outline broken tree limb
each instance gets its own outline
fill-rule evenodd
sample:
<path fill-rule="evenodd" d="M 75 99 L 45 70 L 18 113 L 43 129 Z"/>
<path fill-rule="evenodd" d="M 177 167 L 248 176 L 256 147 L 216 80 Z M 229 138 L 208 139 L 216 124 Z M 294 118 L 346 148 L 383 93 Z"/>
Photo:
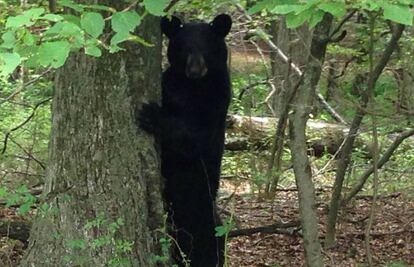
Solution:
<path fill-rule="evenodd" d="M 245 236 L 252 235 L 257 233 L 261 233 L 274 234 L 272 233 L 281 234 L 295 235 L 302 236 L 299 232 L 300 228 L 300 222 L 293 222 L 287 223 L 277 222 L 277 223 L 270 225 L 250 228 L 234 230 L 229 232 L 229 237 Z"/>
<path fill-rule="evenodd" d="M 285 63 L 290 64 L 291 68 L 300 76 L 302 76 L 302 72 L 298 66 L 290 60 L 288 56 L 278 47 L 276 45 L 269 37 L 264 30 L 258 27 L 253 33 L 267 44 L 271 50 L 273 50 Z M 317 98 L 319 102 L 326 111 L 337 121 L 341 123 L 346 125 L 347 123 L 329 104 L 324 98 L 320 92 L 318 87 L 316 91 Z M 248 14 L 242 6 L 236 3 L 236 6 L 244 15 L 249 21 L 253 21 L 252 17 Z"/>

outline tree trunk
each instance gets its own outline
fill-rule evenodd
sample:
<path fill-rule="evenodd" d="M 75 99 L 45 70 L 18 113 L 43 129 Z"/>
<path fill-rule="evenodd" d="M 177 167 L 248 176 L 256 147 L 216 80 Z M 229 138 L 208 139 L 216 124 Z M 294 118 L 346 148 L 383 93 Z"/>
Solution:
<path fill-rule="evenodd" d="M 320 78 L 326 50 L 328 42 L 328 38 L 333 19 L 331 15 L 326 14 L 321 22 L 318 23 L 315 29 L 311 44 L 309 60 L 307 64 L 303 81 L 298 89 L 295 100 L 293 104 L 293 112 L 289 117 L 290 123 L 289 127 L 290 141 L 290 145 L 296 182 L 298 189 L 300 214 L 303 231 L 304 247 L 307 266 L 314 267 L 319 267 L 323 266 L 321 251 L 321 247 L 318 235 L 318 218 L 315 209 L 315 196 L 309 159 L 307 155 L 306 134 L 306 125 L 315 97 L 316 87 Z"/>
<path fill-rule="evenodd" d="M 311 38 L 311 32 L 308 27 L 304 25 L 292 31 L 286 27 L 286 19 L 283 18 L 279 21 L 274 20 L 271 24 L 271 28 L 272 40 L 280 49 L 286 53 L 289 58 L 288 64 L 278 57 L 276 51 L 271 52 L 272 79 L 276 89 L 272 99 L 273 105 L 273 110 L 275 110 L 275 114 L 279 119 L 276 130 L 267 169 L 266 176 L 268 181 L 266 185 L 266 194 L 275 193 L 277 188 L 281 173 L 281 161 L 283 154 L 283 146 L 285 138 L 285 131 L 287 123 L 289 107 L 295 95 L 293 85 L 297 85 L 302 76 L 292 70 L 291 63 L 293 62 L 300 67 L 306 64 L 308 54 L 304 54 L 304 51 L 309 51 L 309 46 Z M 286 101 L 288 99 L 291 101 Z"/>
<path fill-rule="evenodd" d="M 159 252 L 156 230 L 161 226 L 163 213 L 158 157 L 153 145 L 153 139 L 138 129 L 135 124 L 134 111 L 150 94 L 155 100 L 160 90 L 161 58 L 161 37 L 158 18 L 147 15 L 137 34 L 156 46 L 149 47 L 133 44 L 125 44 L 126 51 L 115 54 L 103 53 L 101 58 L 93 58 L 80 53 L 72 54 L 64 66 L 56 75 L 52 126 L 49 151 L 50 160 L 45 184 L 44 203 L 37 216 L 31 232 L 30 243 L 21 265 L 23 266 L 156 266 L 152 260 Z M 126 7 L 129 1 L 101 1 L 100 4 L 106 4 L 120 10 Z"/>

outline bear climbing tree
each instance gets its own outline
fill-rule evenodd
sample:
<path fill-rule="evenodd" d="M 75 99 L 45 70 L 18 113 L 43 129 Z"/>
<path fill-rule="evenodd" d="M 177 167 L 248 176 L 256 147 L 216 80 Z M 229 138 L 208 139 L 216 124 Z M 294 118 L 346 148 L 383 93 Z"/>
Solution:
<path fill-rule="evenodd" d="M 185 266 L 187 260 L 194 267 L 206 267 L 223 266 L 224 238 L 215 236 L 215 227 L 221 223 L 216 212 L 215 201 L 219 184 L 221 162 L 224 146 L 225 120 L 231 96 L 230 82 L 227 64 L 227 50 L 224 38 L 229 33 L 232 22 L 230 16 L 222 14 L 218 16 L 210 23 L 183 23 L 175 15 L 170 19 L 164 17 L 161 21 L 162 32 L 169 38 L 168 53 L 169 67 L 162 75 L 162 105 L 150 103 L 143 106 L 138 117 L 138 123 L 142 129 L 158 137 L 161 145 L 161 171 L 165 181 L 164 195 L 167 208 L 171 234 L 178 244 L 173 251 L 173 257 L 180 266 Z M 186 255 L 182 257 L 180 251 Z"/>

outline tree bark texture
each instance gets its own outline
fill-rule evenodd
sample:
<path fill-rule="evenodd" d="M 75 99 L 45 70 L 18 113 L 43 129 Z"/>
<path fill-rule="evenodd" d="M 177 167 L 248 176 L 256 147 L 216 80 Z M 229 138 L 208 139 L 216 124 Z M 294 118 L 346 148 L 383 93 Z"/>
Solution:
<path fill-rule="evenodd" d="M 305 66 L 307 62 L 309 48 L 311 40 L 312 34 L 307 25 L 305 25 L 293 30 L 287 28 L 286 23 L 286 19 L 282 18 L 279 22 L 273 21 L 271 27 L 272 41 L 288 56 L 291 61 L 299 67 Z M 287 91 L 292 87 L 287 84 L 294 85 L 300 79 L 300 75 L 296 72 L 288 69 L 292 67 L 290 66 L 276 55 L 276 51 L 271 53 L 272 67 L 272 73 L 277 90 L 273 98 L 273 108 L 276 112 L 276 116 L 279 117 L 285 109 L 286 101 L 291 92 Z"/>
<path fill-rule="evenodd" d="M 154 100 L 159 96 L 161 67 L 161 34 L 159 28 L 159 19 L 148 15 L 143 21 L 137 34 L 155 46 L 150 48 L 135 44 L 124 44 L 125 51 L 115 54 L 103 53 L 101 58 L 93 58 L 78 52 L 70 56 L 65 65 L 56 75 L 53 105 L 52 133 L 50 139 L 49 156 L 50 160 L 45 185 L 43 210 L 39 211 L 31 232 L 30 243 L 21 266 L 109 266 L 117 262 L 124 262 L 124 266 L 156 266 L 150 259 L 158 253 L 156 229 L 162 224 L 163 210 L 161 194 L 161 180 L 159 172 L 158 157 L 153 144 L 153 139 L 135 126 L 134 109 L 150 98 Z M 128 6 L 128 1 L 108 1 L 99 2 L 120 10 Z M 131 250 L 122 248 L 121 243 L 133 244 Z"/>
<path fill-rule="evenodd" d="M 289 117 L 290 123 L 289 127 L 290 145 L 296 182 L 298 188 L 299 204 L 301 220 L 303 231 L 304 247 L 307 266 L 314 267 L 319 267 L 323 266 L 323 262 L 321 252 L 321 247 L 318 234 L 318 219 L 315 208 L 315 195 L 309 159 L 307 155 L 306 134 L 306 124 L 313 105 L 313 101 L 315 98 L 316 87 L 319 81 L 324 60 L 330 30 L 332 23 L 332 15 L 326 14 L 321 22 L 317 24 L 312 39 L 309 57 L 302 83 L 298 89 L 295 100 L 293 103 L 293 112 Z"/>

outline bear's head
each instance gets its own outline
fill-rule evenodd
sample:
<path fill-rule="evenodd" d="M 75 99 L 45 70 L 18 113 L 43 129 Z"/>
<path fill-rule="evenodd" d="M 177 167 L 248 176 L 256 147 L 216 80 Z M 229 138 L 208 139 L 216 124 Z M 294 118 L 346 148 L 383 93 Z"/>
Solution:
<path fill-rule="evenodd" d="M 232 21 L 228 15 L 222 14 L 216 17 L 211 23 L 182 23 L 180 19 L 174 16 L 170 19 L 164 16 L 161 21 L 161 31 L 169 38 L 168 53 L 168 58 L 171 68 L 175 71 L 186 76 L 191 79 L 201 79 L 209 73 L 213 73 L 217 71 L 227 71 L 227 50 L 224 38 L 230 32 Z"/>

